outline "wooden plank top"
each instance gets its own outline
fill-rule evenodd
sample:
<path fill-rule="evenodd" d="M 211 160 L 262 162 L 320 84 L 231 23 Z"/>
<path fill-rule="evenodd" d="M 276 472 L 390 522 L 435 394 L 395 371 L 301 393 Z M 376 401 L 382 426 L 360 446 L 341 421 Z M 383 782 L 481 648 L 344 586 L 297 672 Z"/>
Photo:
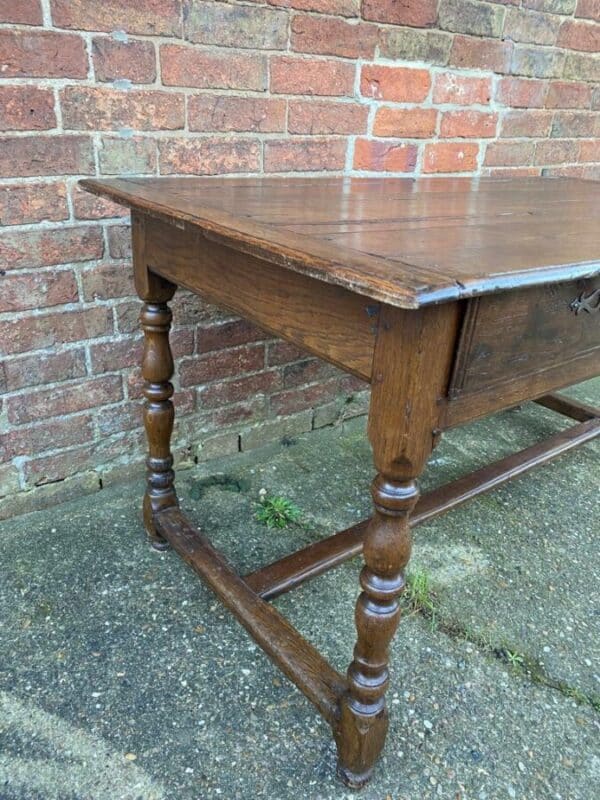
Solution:
<path fill-rule="evenodd" d="M 180 227 L 198 227 L 210 238 L 289 269 L 399 307 L 410 308 L 508 289 L 600 275 L 600 182 L 566 178 L 419 178 L 278 178 L 133 178 L 81 180 L 83 188 Z"/>

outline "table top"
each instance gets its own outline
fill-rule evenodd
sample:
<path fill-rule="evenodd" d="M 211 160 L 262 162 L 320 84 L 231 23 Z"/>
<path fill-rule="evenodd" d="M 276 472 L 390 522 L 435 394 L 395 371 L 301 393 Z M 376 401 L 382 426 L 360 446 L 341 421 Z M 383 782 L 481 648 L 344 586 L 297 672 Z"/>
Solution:
<path fill-rule="evenodd" d="M 295 271 L 399 307 L 410 308 L 508 289 L 600 275 L 600 182 L 566 178 L 424 178 L 420 179 L 311 177 L 219 178 L 133 178 L 81 180 L 82 187 L 155 217 L 199 228 L 210 238 Z"/>

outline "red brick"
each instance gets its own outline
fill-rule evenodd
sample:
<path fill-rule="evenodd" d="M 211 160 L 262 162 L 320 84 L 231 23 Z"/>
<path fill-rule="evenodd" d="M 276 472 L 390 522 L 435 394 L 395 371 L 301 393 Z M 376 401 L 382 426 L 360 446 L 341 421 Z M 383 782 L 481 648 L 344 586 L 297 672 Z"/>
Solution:
<path fill-rule="evenodd" d="M 0 22 L 5 23 L 14 23 L 28 25 L 41 25 L 43 22 L 43 17 L 40 0 L 9 0 L 0 0 Z"/>
<path fill-rule="evenodd" d="M 487 105 L 490 99 L 492 90 L 491 78 L 482 77 L 470 77 L 447 72 L 436 75 L 433 90 L 433 103 L 446 103 L 462 105 L 482 104 Z"/>
<path fill-rule="evenodd" d="M 13 270 L 82 261 L 100 258 L 103 252 L 103 243 L 102 232 L 99 227 L 79 226 L 80 227 L 33 230 L 17 233 L 9 231 L 0 235 L 0 265 L 3 270 Z"/>
<path fill-rule="evenodd" d="M 580 141 L 579 161 L 584 162 L 600 162 L 600 139 L 587 140 Z"/>
<path fill-rule="evenodd" d="M 267 395 L 281 388 L 281 373 L 276 370 L 262 372 L 242 378 L 210 384 L 198 390 L 198 402 L 201 409 L 212 408 L 239 402 L 261 395 Z"/>
<path fill-rule="evenodd" d="M 403 0 L 399 2 L 395 0 L 362 0 L 362 14 L 363 18 L 379 22 L 418 27 L 427 27 L 436 24 L 438 0 Z"/>
<path fill-rule="evenodd" d="M 556 138 L 585 137 L 600 136 L 600 115 L 593 112 L 569 111 L 558 111 L 554 114 L 551 131 L 551 137 Z"/>
<path fill-rule="evenodd" d="M 288 122 L 288 129 L 290 133 L 299 134 L 358 134 L 365 133 L 367 129 L 368 107 L 352 103 L 321 101 L 289 101 Z"/>
<path fill-rule="evenodd" d="M 1 86 L 0 91 L 0 129 L 4 131 L 19 130 L 46 130 L 56 127 L 56 118 L 54 110 L 54 94 L 52 90 L 38 88 L 30 86 Z"/>
<path fill-rule="evenodd" d="M 242 172 L 257 172 L 260 167 L 260 144 L 257 140 L 228 138 L 209 138 L 161 140 L 159 148 L 159 160 L 161 174 L 185 174 L 206 175 Z"/>
<path fill-rule="evenodd" d="M 431 84 L 430 73 L 424 69 L 416 69 L 401 67 L 393 67 L 373 65 L 366 65 L 362 67 L 361 78 L 361 94 L 366 97 L 382 100 L 398 102 L 422 102 L 428 94 Z"/>
<path fill-rule="evenodd" d="M 219 95 L 198 95 L 189 98 L 188 105 L 189 128 L 193 131 L 211 131 L 215 132 L 238 131 L 281 132 L 285 130 L 286 112 L 286 101 L 282 99 L 247 97 L 235 97 Z"/>
<path fill-rule="evenodd" d="M 346 147 L 346 141 L 342 139 L 324 138 L 326 139 L 317 139 L 269 140 L 265 142 L 264 161 L 264 172 L 324 171 L 335 170 L 341 170 L 345 167 Z"/>
<path fill-rule="evenodd" d="M 94 195 L 82 189 L 76 184 L 71 187 L 71 195 L 74 214 L 75 218 L 84 220 L 109 218 L 126 216 L 130 213 L 128 209 L 111 201 L 106 198 Z"/>
<path fill-rule="evenodd" d="M 113 323 L 111 308 L 99 307 L 66 312 L 66 311 L 30 317 L 22 316 L 15 320 L 0 322 L 0 355 L 26 352 L 31 350 L 48 348 L 60 343 L 75 342 L 105 335 L 112 331 Z"/>
<path fill-rule="evenodd" d="M 188 46 L 174 45 L 162 45 L 160 51 L 162 81 L 165 86 L 178 86 L 200 88 L 239 89 L 261 91 L 266 90 L 267 78 L 267 63 L 265 57 L 257 54 L 227 54 L 204 52 Z"/>
<path fill-rule="evenodd" d="M 589 108 L 591 104 L 592 88 L 590 85 L 583 83 L 560 81 L 554 81 L 549 84 L 548 92 L 545 105 L 549 108 Z"/>
<path fill-rule="evenodd" d="M 89 302 L 97 299 L 104 300 L 134 295 L 132 267 L 129 262 L 121 264 L 109 264 L 98 266 L 82 272 L 82 280 L 84 299 Z"/>
<path fill-rule="evenodd" d="M 283 56 L 278 56 L 271 59 L 270 76 L 270 84 L 272 93 L 281 94 L 325 95 L 332 96 L 352 96 L 354 86 L 354 64 L 322 59 L 314 60 Z"/>
<path fill-rule="evenodd" d="M 527 177 L 540 176 L 542 170 L 538 167 L 490 167 L 482 171 L 482 175 L 488 175 L 496 177 L 508 177 L 512 178 L 517 177 Z"/>
<path fill-rule="evenodd" d="M 467 111 L 451 111 L 443 113 L 440 130 L 440 136 L 450 138 L 467 138 L 471 137 L 480 138 L 487 138 L 496 136 L 498 117 L 497 113 L 488 113 L 469 110 Z"/>
<path fill-rule="evenodd" d="M 472 143 L 434 143 L 426 145 L 423 166 L 423 172 L 428 173 L 473 171 L 477 169 L 477 158 L 479 150 L 478 144 Z"/>
<path fill-rule="evenodd" d="M 500 136 L 506 138 L 518 137 L 541 138 L 548 136 L 552 120 L 552 111 L 527 110 L 514 110 L 508 111 L 502 120 Z"/>
<path fill-rule="evenodd" d="M 81 136 L 62 136 L 4 137 L 0 139 L 0 176 L 4 177 L 79 174 L 88 174 L 94 170 L 94 162 L 91 138 Z"/>
<path fill-rule="evenodd" d="M 297 361 L 306 357 L 306 352 L 289 342 L 283 341 L 278 341 L 269 344 L 268 349 L 268 365 L 273 366 L 285 364 Z"/>
<path fill-rule="evenodd" d="M 571 20 L 565 20 L 560 29 L 557 43 L 559 47 L 564 47 L 576 50 L 596 53 L 600 53 L 600 26 L 592 22 L 587 22 Z"/>
<path fill-rule="evenodd" d="M 78 301 L 78 290 L 73 271 L 68 270 L 51 273 L 28 273 L 24 274 L 14 273 L 0 276 L 0 313 L 5 312 L 23 311 L 27 309 L 48 307 Z"/>
<path fill-rule="evenodd" d="M 156 59 L 154 46 L 153 42 L 131 41 L 116 41 L 109 37 L 95 37 L 92 43 L 92 59 L 96 81 L 129 80 L 135 84 L 152 83 L 156 77 Z"/>
<path fill-rule="evenodd" d="M 137 335 L 119 341 L 101 342 L 90 347 L 90 356 L 92 373 L 96 375 L 133 367 L 137 367 L 142 363 L 143 343 L 141 336 Z"/>
<path fill-rule="evenodd" d="M 63 124 L 66 129 L 77 130 L 112 130 L 129 127 L 138 130 L 173 130 L 183 128 L 185 123 L 185 107 L 183 95 L 154 90 L 140 90 L 124 91 L 105 88 L 72 86 L 61 90 L 60 97 L 63 114 Z"/>
<path fill-rule="evenodd" d="M 309 408 L 313 408 L 331 400 L 338 396 L 339 392 L 339 379 L 334 379 L 325 383 L 321 383 L 299 389 L 297 388 L 279 393 L 274 395 L 270 398 L 270 406 L 273 412 L 278 415 L 288 415 Z"/>
<path fill-rule="evenodd" d="M 35 354 L 4 361 L 4 372 L 6 381 L 5 390 L 11 392 L 25 387 L 57 382 L 81 377 L 86 374 L 86 367 L 85 352 L 83 348 L 79 348 L 46 354 Z"/>
<path fill-rule="evenodd" d="M 534 163 L 542 165 L 549 164 L 568 163 L 578 161 L 580 145 L 578 141 L 550 139 L 536 143 Z"/>
<path fill-rule="evenodd" d="M 116 375 L 83 381 L 78 381 L 75 385 L 63 386 L 35 391 L 8 399 L 7 404 L 8 419 L 10 423 L 22 425 L 42 419 L 74 413 L 84 410 L 117 402 L 123 398 L 122 378 Z"/>
<path fill-rule="evenodd" d="M 304 352 L 304 359 L 299 362 L 286 365 L 283 370 L 283 386 L 287 389 L 302 386 L 310 383 L 321 382 L 330 378 L 335 375 L 339 375 L 335 367 L 328 363 L 316 358 L 307 358 Z"/>
<path fill-rule="evenodd" d="M 391 137 L 428 138 L 435 134 L 438 114 L 437 110 L 420 108 L 412 109 L 401 109 L 385 107 L 378 109 L 374 121 L 373 132 L 374 136 Z"/>
<path fill-rule="evenodd" d="M 51 183 L 25 183 L 5 185 L 0 187 L 0 226 L 28 224 L 44 221 L 59 221 L 67 219 L 69 215 L 66 188 L 63 182 Z"/>
<path fill-rule="evenodd" d="M 486 150 L 484 165 L 488 166 L 518 166 L 531 164 L 533 160 L 535 145 L 533 142 L 497 142 L 489 144 Z"/>
<path fill-rule="evenodd" d="M 224 352 L 220 351 L 191 359 L 182 361 L 180 365 L 180 380 L 182 388 L 228 377 L 234 377 L 244 373 L 258 371 L 263 369 L 265 356 L 264 345 L 249 345 L 228 350 Z"/>
<path fill-rule="evenodd" d="M 83 0 L 51 0 L 52 23 L 57 27 L 97 31 L 125 30 L 130 33 L 153 35 L 180 36 L 182 32 L 181 21 L 181 0 L 125 0 L 102 0 L 102 2 L 87 2 Z"/>
<path fill-rule="evenodd" d="M 246 320 L 241 319 L 197 329 L 198 354 L 201 354 L 217 350 L 222 350 L 248 343 L 265 340 L 269 335 Z"/>
<path fill-rule="evenodd" d="M 600 22 L 600 0 L 578 0 L 576 9 L 575 16 L 579 18 L 584 18 L 594 20 Z"/>
<path fill-rule="evenodd" d="M 56 420 L 25 428 L 20 428 L 0 435 L 0 463 L 7 462 L 17 456 L 29 456 L 50 450 L 72 446 L 91 440 L 92 435 L 91 418 L 83 415 L 75 417 Z"/>
<path fill-rule="evenodd" d="M 14 77 L 86 78 L 88 73 L 88 63 L 84 40 L 80 35 L 43 31 L 30 31 L 3 29 L 0 33 L 0 53 L 1 75 L 3 79 Z"/>
<path fill-rule="evenodd" d="M 501 104 L 518 108 L 539 108 L 544 106 L 548 85 L 548 83 L 540 80 L 531 80 L 519 78 L 507 77 L 501 79 L 498 85 L 497 96 L 496 98 Z"/>
<path fill-rule="evenodd" d="M 465 68 L 483 69 L 501 73 L 509 73 L 512 54 L 512 46 L 511 42 L 469 36 L 455 35 L 450 54 L 450 63 L 454 66 Z"/>
<path fill-rule="evenodd" d="M 116 259 L 129 259 L 131 255 L 131 230 L 127 223 L 122 225 L 112 225 L 107 230 L 108 247 L 110 256 Z"/>
<path fill-rule="evenodd" d="M 328 14 L 349 17 L 357 17 L 359 14 L 361 0 L 266 0 L 270 5 L 298 10 L 318 12 Z"/>
<path fill-rule="evenodd" d="M 354 161 L 354 168 L 360 170 L 402 172 L 412 172 L 415 168 L 417 156 L 417 147 L 393 141 L 375 141 L 364 139 L 357 139 L 355 144 Z"/>
<path fill-rule="evenodd" d="M 265 397 L 260 397 L 238 404 L 229 406 L 222 409 L 217 409 L 212 416 L 212 424 L 217 428 L 245 425 L 260 420 L 264 420 L 267 415 L 267 403 Z"/>
<path fill-rule="evenodd" d="M 321 17 L 298 15 L 292 19 L 291 47 L 294 51 L 305 53 L 340 56 L 350 58 L 370 58 L 374 56 L 378 38 L 378 30 L 376 26 L 361 23 L 353 24 L 340 19 Z"/>

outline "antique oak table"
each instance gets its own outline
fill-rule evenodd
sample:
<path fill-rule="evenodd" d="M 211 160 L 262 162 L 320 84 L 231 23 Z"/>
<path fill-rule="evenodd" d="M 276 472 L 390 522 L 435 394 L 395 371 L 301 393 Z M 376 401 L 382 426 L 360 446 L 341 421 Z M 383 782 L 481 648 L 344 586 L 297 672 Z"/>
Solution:
<path fill-rule="evenodd" d="M 145 425 L 149 442 L 148 483 L 143 505 L 145 528 L 157 549 L 171 545 L 215 592 L 280 669 L 301 689 L 332 727 L 338 751 L 340 776 L 353 787 L 368 781 L 387 733 L 388 647 L 399 622 L 399 597 L 411 548 L 411 528 L 600 434 L 600 411 L 551 392 L 600 373 L 600 183 L 566 179 L 438 179 L 250 178 L 244 179 L 134 178 L 82 181 L 83 187 L 132 208 L 134 283 L 144 303 L 140 318 L 144 333 Z M 368 431 L 377 473 L 371 489 L 374 507 L 372 518 L 242 577 L 180 511 L 174 486 L 170 441 L 174 415 L 168 303 L 180 285 L 372 384 Z M 441 432 L 448 428 L 531 399 L 577 422 L 552 438 L 420 497 L 417 481 Z M 340 674 L 266 601 L 363 551 L 364 560 L 355 615 L 357 635 L 353 658 L 346 675 Z"/>

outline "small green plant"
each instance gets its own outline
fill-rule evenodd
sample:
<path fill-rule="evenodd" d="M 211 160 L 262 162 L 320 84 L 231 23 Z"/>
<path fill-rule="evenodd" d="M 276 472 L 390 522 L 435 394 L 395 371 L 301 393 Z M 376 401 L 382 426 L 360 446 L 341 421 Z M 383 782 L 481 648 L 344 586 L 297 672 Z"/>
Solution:
<path fill-rule="evenodd" d="M 507 664 L 516 669 L 521 668 L 525 665 L 525 660 L 523 656 L 516 651 L 513 651 L 505 647 L 504 652 Z"/>
<path fill-rule="evenodd" d="M 429 574 L 423 570 L 416 570 L 411 572 L 407 575 L 404 596 L 409 608 L 413 613 L 420 612 L 430 619 L 433 627 L 436 623 L 436 617 L 437 611 L 435 603 L 435 596 L 431 586 Z"/>
<path fill-rule="evenodd" d="M 301 513 L 299 508 L 290 501 L 283 497 L 279 496 L 268 497 L 261 493 L 261 498 L 259 503 L 257 504 L 256 519 L 271 529 L 282 529 L 293 523 L 298 523 Z"/>

